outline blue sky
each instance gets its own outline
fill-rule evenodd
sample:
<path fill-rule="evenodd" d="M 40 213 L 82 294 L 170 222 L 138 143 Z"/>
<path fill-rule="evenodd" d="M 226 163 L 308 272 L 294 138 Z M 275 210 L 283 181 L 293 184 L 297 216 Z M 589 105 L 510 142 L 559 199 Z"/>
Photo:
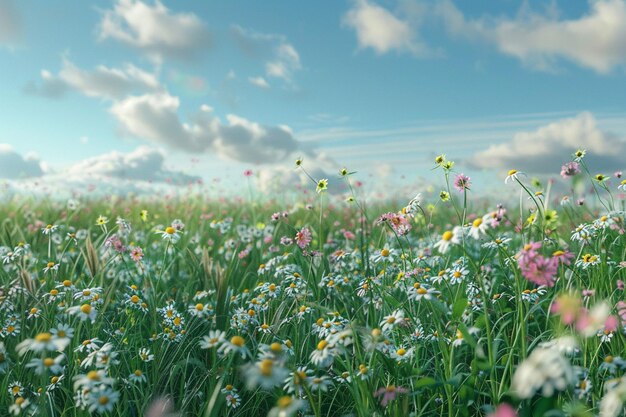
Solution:
<path fill-rule="evenodd" d="M 626 6 L 624 0 L 534 2 L 496 1 L 491 2 L 406 0 L 293 2 L 97 1 L 71 1 L 45 2 L 0 0 L 0 145 L 1 175 L 12 180 L 80 172 L 85 168 L 93 178 L 122 178 L 130 172 L 138 179 L 190 178 L 238 177 L 245 167 L 265 174 L 265 178 L 288 171 L 297 155 L 323 176 L 344 165 L 378 179 L 429 176 L 432 157 L 442 152 L 457 160 L 459 168 L 483 179 L 512 165 L 539 174 L 557 173 L 570 151 L 578 146 L 595 149 L 597 169 L 621 169 L 614 150 L 626 150 L 625 70 L 626 66 Z M 555 161 L 549 172 L 542 163 L 546 154 Z M 138 160 L 152 162 L 137 168 Z"/>

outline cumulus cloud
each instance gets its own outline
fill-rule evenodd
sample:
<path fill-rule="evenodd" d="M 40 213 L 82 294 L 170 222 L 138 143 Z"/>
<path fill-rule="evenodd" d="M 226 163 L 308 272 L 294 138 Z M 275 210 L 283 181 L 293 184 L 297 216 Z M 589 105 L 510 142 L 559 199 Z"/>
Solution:
<path fill-rule="evenodd" d="M 83 160 L 73 165 L 63 172 L 63 177 L 74 179 L 125 179 L 135 181 L 187 183 L 199 180 L 197 176 L 191 176 L 165 168 L 165 154 L 161 150 L 146 146 L 142 146 L 129 153 L 123 153 L 115 151 Z"/>
<path fill-rule="evenodd" d="M 34 156 L 31 155 L 23 156 L 17 152 L 8 144 L 0 144 L 0 178 L 9 179 L 36 177 L 42 176 L 44 172 L 40 160 Z"/>
<path fill-rule="evenodd" d="M 569 160 L 571 154 L 580 148 L 589 151 L 584 160 L 593 172 L 602 172 L 606 173 L 625 168 L 624 164 L 626 151 L 626 139 L 600 129 L 591 113 L 585 111 L 574 117 L 560 120 L 541 127 L 534 131 L 516 133 L 510 142 L 491 146 L 475 154 L 467 161 L 471 166 L 479 168 L 516 169 L 538 174 L 557 173 L 561 163 Z"/>
<path fill-rule="evenodd" d="M 282 35 L 261 33 L 235 25 L 231 27 L 231 34 L 242 51 L 251 58 L 260 60 L 264 62 L 266 76 L 272 78 L 277 78 L 289 82 L 293 82 L 293 77 L 295 72 L 301 69 L 301 65 L 300 56 L 295 47 Z"/>
<path fill-rule="evenodd" d="M 19 41 L 22 35 L 21 19 L 16 7 L 16 3 L 12 0 L 0 0 L 0 45 L 4 44 L 7 45 L 13 45 Z"/>
<path fill-rule="evenodd" d="M 194 13 L 174 13 L 157 0 L 152 5 L 136 0 L 118 0 L 111 10 L 104 11 L 99 27 L 99 39 L 113 39 L 142 51 L 154 61 L 160 63 L 166 58 L 185 60 L 194 59 L 210 45 L 210 36 L 205 24 Z"/>
<path fill-rule="evenodd" d="M 180 119 L 178 113 L 180 102 L 179 98 L 164 92 L 128 97 L 113 104 L 110 111 L 117 119 L 124 130 L 130 135 L 187 152 L 214 152 L 221 156 L 244 162 L 261 163 L 270 163 L 283 160 L 286 156 L 302 148 L 300 142 L 295 139 L 291 130 L 285 126 L 266 126 L 235 115 L 228 115 L 225 123 L 213 115 L 211 107 L 205 105 L 184 124 Z"/>
<path fill-rule="evenodd" d="M 406 52 L 417 55 L 431 54 L 429 48 L 422 42 L 417 33 L 416 22 L 408 20 L 408 16 L 400 17 L 385 8 L 367 0 L 355 0 L 353 5 L 343 17 L 342 21 L 343 25 L 354 30 L 356 34 L 358 43 L 361 49 L 371 48 L 378 54 L 384 54 L 391 51 Z"/>
<path fill-rule="evenodd" d="M 34 168 L 31 176 L 4 176 L 5 161 L 2 149 L 6 146 L 0 146 L 0 178 L 4 179 L 0 186 L 3 190 L 2 197 L 9 198 L 13 195 L 21 194 L 50 195 L 56 198 L 74 196 L 90 193 L 97 195 L 125 195 L 129 193 L 151 195 L 168 193 L 184 189 L 180 187 L 202 184 L 199 177 L 185 174 L 167 167 L 165 153 L 159 149 L 143 146 L 127 153 L 115 151 L 86 159 L 69 166 L 53 171 L 48 170 L 44 173 L 41 168 Z"/>
<path fill-rule="evenodd" d="M 531 12 L 524 11 L 515 18 L 497 18 L 467 19 L 459 9 L 449 0 L 444 0 L 436 6 L 437 14 L 442 18 L 447 29 L 452 35 L 472 40 L 481 40 L 494 44 L 500 52 L 516 57 L 529 66 L 542 70 L 553 70 L 558 59 L 564 59 L 594 70 L 600 73 L 606 73 L 617 67 L 626 67 L 626 2 L 622 0 L 589 0 L 589 11 L 581 17 L 572 19 L 560 19 L 556 13 L 546 16 Z"/>
<path fill-rule="evenodd" d="M 58 74 L 54 75 L 48 70 L 41 70 L 41 84 L 32 82 L 26 85 L 25 92 L 40 95 L 51 98 L 59 98 L 69 91 L 77 91 L 87 96 L 115 100 L 134 92 L 152 91 L 161 89 L 160 83 L 155 75 L 128 63 L 122 68 L 111 68 L 101 65 L 92 70 L 81 69 L 65 58 L 62 63 L 62 67 Z"/>

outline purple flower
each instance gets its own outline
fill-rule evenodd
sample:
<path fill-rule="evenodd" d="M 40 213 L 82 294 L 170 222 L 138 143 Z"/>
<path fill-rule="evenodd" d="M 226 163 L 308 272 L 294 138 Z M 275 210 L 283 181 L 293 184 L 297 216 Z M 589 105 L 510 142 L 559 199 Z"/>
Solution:
<path fill-rule="evenodd" d="M 470 185 L 470 177 L 466 176 L 466 175 L 462 173 L 458 175 L 457 175 L 454 181 L 454 187 L 460 192 L 464 192 L 465 189 L 469 189 Z"/>
<path fill-rule="evenodd" d="M 580 170 L 580 166 L 578 162 L 572 161 L 562 166 L 560 174 L 564 179 L 566 179 L 575 175 L 581 172 Z"/>
<path fill-rule="evenodd" d="M 380 388 L 374 393 L 374 397 L 382 397 L 380 401 L 381 406 L 385 407 L 391 401 L 395 400 L 398 395 L 407 393 L 408 389 L 401 387 L 397 387 L 393 385 L 388 385 L 390 386 Z"/>

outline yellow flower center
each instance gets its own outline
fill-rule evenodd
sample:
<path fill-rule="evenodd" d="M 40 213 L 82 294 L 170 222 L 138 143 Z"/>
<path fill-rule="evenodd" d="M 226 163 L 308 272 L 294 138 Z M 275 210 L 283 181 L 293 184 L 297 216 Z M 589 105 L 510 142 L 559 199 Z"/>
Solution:
<path fill-rule="evenodd" d="M 262 375 L 268 377 L 272 375 L 273 365 L 273 361 L 270 359 L 265 359 L 261 361 L 259 365 L 260 371 Z"/>
<path fill-rule="evenodd" d="M 291 397 L 289 396 L 283 396 L 278 399 L 277 404 L 279 408 L 283 408 L 284 409 L 288 407 L 292 404 L 293 401 Z"/>
<path fill-rule="evenodd" d="M 44 366 L 49 367 L 51 367 L 54 363 L 54 359 L 47 357 L 49 358 L 45 358 L 43 361 Z"/>
<path fill-rule="evenodd" d="M 46 332 L 47 333 L 40 333 L 35 336 L 35 341 L 40 342 L 47 342 L 51 340 L 52 336 L 51 334 Z"/>
<path fill-rule="evenodd" d="M 443 233 L 442 238 L 445 241 L 450 241 L 453 237 L 453 233 L 451 231 L 447 231 Z"/>
<path fill-rule="evenodd" d="M 175 229 L 174 228 L 170 226 L 165 229 L 165 232 L 170 235 L 173 235 L 175 233 Z"/>
<path fill-rule="evenodd" d="M 92 309 L 91 305 L 87 304 L 85 304 L 80 307 L 80 310 L 82 313 L 87 315 L 91 313 Z"/>
<path fill-rule="evenodd" d="M 509 171 L 508 172 L 508 176 L 512 176 L 515 175 L 518 171 L 514 169 L 513 169 Z"/>
<path fill-rule="evenodd" d="M 236 335 L 238 336 L 233 336 L 231 339 L 231 344 L 232 344 L 239 347 L 243 347 L 245 343 L 245 341 L 243 337 Z"/>
<path fill-rule="evenodd" d="M 318 344 L 317 346 L 317 350 L 323 350 L 328 344 L 329 343 L 325 340 L 321 340 Z"/>

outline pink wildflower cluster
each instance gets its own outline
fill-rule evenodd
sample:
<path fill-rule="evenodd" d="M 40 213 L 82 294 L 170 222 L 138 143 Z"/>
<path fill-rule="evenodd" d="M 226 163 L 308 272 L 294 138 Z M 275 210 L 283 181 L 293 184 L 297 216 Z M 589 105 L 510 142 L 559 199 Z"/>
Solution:
<path fill-rule="evenodd" d="M 572 253 L 561 251 L 556 251 L 552 257 L 545 257 L 538 252 L 541 247 L 541 242 L 533 242 L 525 245 L 523 249 L 517 254 L 518 265 L 524 277 L 528 280 L 538 285 L 543 285 L 549 287 L 554 287 L 556 280 L 556 276 L 559 264 L 569 265 L 572 257 Z"/>
<path fill-rule="evenodd" d="M 562 323 L 566 325 L 573 325 L 578 332 L 587 338 L 597 332 L 595 331 L 613 332 L 618 328 L 619 324 L 618 317 L 609 314 L 610 312 L 608 305 L 602 303 L 598 304 L 589 310 L 583 306 L 581 299 L 577 296 L 569 294 L 562 294 L 553 302 L 550 308 L 551 313 L 560 316 Z M 626 310 L 623 311 L 624 317 L 620 309 L 620 303 L 616 306 L 622 320 L 626 320 Z M 622 305 L 626 309 L 626 302 Z"/>
<path fill-rule="evenodd" d="M 562 166 L 560 174 L 565 180 L 569 177 L 575 176 L 577 174 L 581 172 L 580 169 L 580 165 L 578 162 L 572 161 Z"/>
<path fill-rule="evenodd" d="M 397 234 L 401 236 L 407 234 L 411 230 L 411 226 L 406 216 L 395 213 L 389 212 L 381 215 L 377 220 L 377 224 L 381 224 L 388 223 Z"/>

